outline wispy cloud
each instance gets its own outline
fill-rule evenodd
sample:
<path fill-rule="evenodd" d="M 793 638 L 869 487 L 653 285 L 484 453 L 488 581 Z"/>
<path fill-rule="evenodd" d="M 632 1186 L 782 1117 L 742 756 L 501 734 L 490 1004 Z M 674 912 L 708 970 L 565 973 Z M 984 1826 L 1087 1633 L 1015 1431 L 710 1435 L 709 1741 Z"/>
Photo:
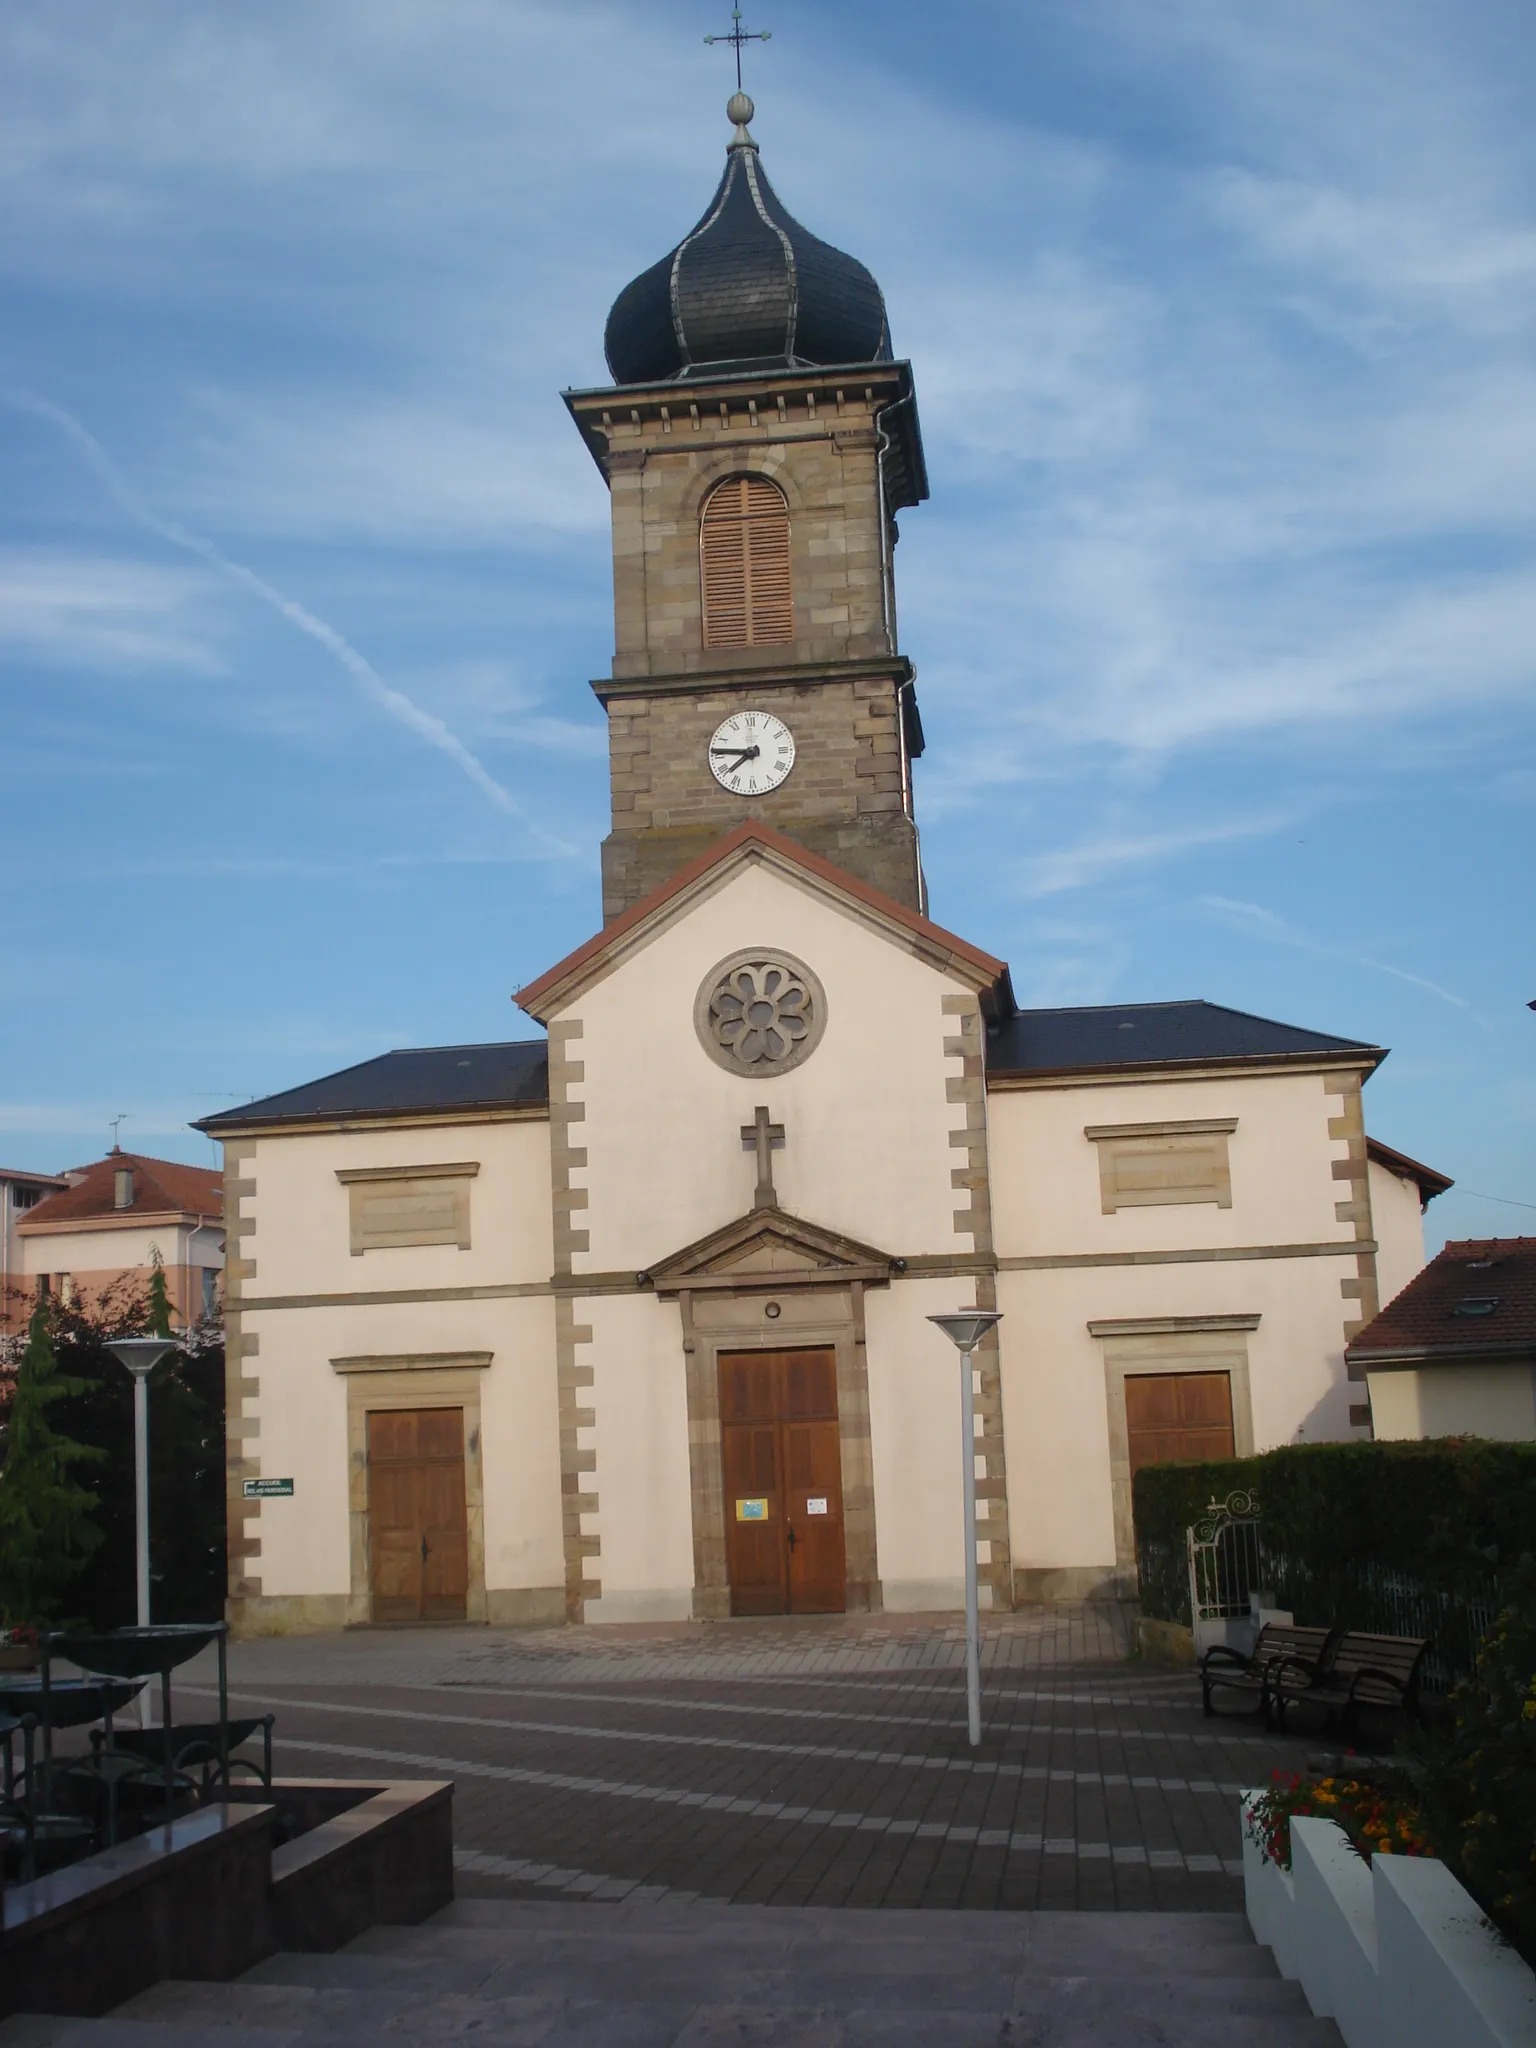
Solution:
<path fill-rule="evenodd" d="M 1200 899 L 1203 907 L 1230 925 L 1272 943 L 1288 946 L 1324 958 L 1344 961 L 1386 975 L 1423 990 L 1458 1009 L 1469 1011 L 1471 1006 L 1466 999 L 1431 980 L 1365 954 L 1314 940 L 1282 917 L 1258 904 L 1209 894 Z"/>
<path fill-rule="evenodd" d="M 212 542 L 153 512 L 134 491 L 95 436 L 65 409 L 32 393 L 5 393 L 6 402 L 16 410 L 48 421 L 65 435 L 127 517 L 172 545 L 194 555 L 260 601 L 325 650 L 379 708 L 449 758 L 504 812 L 517 814 L 521 806 L 438 716 L 423 709 L 381 676 L 371 662 L 327 622 L 218 549 Z M 552 842 L 552 851 L 569 852 L 560 842 Z"/>
<path fill-rule="evenodd" d="M 1112 834 L 1037 855 L 1022 868 L 1018 892 L 1028 898 L 1040 898 L 1088 886 L 1130 868 L 1139 869 L 1174 858 L 1197 848 L 1259 837 L 1278 830 L 1291 821 L 1287 815 L 1271 814 L 1248 819 L 1134 835 Z"/>

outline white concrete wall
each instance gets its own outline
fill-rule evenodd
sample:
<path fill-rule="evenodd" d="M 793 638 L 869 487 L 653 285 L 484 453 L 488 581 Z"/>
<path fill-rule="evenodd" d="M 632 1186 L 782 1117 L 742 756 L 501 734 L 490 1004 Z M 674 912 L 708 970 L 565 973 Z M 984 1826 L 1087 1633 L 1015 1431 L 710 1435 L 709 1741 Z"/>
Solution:
<path fill-rule="evenodd" d="M 956 1250 L 949 1133 L 965 1116 L 946 1100 L 944 1039 L 955 1027 L 942 1013 L 941 998 L 961 987 L 829 902 L 755 864 L 735 871 L 718 890 L 574 1001 L 567 1014 L 582 1019 L 583 1036 L 570 1050 L 586 1071 L 573 1093 L 587 1105 L 580 1138 L 589 1163 L 573 1177 L 588 1189 L 589 1250 L 575 1259 L 576 1270 L 639 1270 L 744 1213 L 752 1204 L 756 1164 L 738 1136 L 760 1102 L 787 1128 L 786 1148 L 773 1159 L 781 1207 L 897 1254 Z M 707 1055 L 694 1032 L 693 1007 L 700 984 L 717 962 L 748 945 L 787 950 L 810 966 L 827 990 L 828 1021 L 822 1042 L 803 1066 L 776 1079 L 726 1072 Z"/>
<path fill-rule="evenodd" d="M 1529 1361 L 1475 1366 L 1452 1365 L 1371 1372 L 1368 1381 L 1374 1433 L 1378 1439 L 1408 1440 L 1466 1435 L 1509 1441 L 1536 1440 L 1536 1369 Z"/>
<path fill-rule="evenodd" d="M 261 1394 L 245 1411 L 260 1423 L 255 1445 L 264 1477 L 293 1477 L 295 1497 L 263 1502 L 259 1518 L 261 1595 L 346 1594 L 350 1586 L 346 1380 L 332 1369 L 331 1358 L 490 1350 L 493 1363 L 479 1375 L 488 1591 L 563 1585 L 553 1301 L 547 1294 L 495 1298 L 305 1304 L 305 1296 L 547 1284 L 552 1263 L 547 1123 L 519 1122 L 264 1137 L 242 1173 L 257 1189 L 242 1205 L 257 1227 L 240 1241 L 242 1253 L 256 1261 L 256 1275 L 243 1283 L 247 1301 L 301 1299 L 295 1306 L 243 1309 L 243 1329 L 261 1340 L 251 1368 Z M 347 1188 L 336 1180 L 336 1168 L 466 1161 L 481 1162 L 471 1193 L 471 1249 L 428 1245 L 351 1254 Z"/>
<path fill-rule="evenodd" d="M 263 1476 L 294 1478 L 294 1498 L 263 1501 L 260 1513 L 262 1595 L 347 1594 L 349 1587 L 347 1381 L 330 1367 L 332 1357 L 428 1351 L 491 1351 L 493 1363 L 479 1374 L 485 1511 L 485 1576 L 488 1590 L 559 1586 L 564 1576 L 559 1490 L 559 1447 L 552 1302 L 539 1298 L 446 1304 L 416 1303 L 248 1313 L 243 1326 L 261 1337 L 255 1368 L 261 1388 L 257 1445 Z M 422 1401 L 430 1404 L 432 1374 L 421 1375 Z"/>
<path fill-rule="evenodd" d="M 989 1097 L 995 1229 L 999 1254 L 1036 1256 L 1338 1241 L 1353 1234 L 1335 1216 L 1335 1206 L 1348 1192 L 1331 1175 L 1331 1163 L 1347 1156 L 1346 1142 L 1329 1138 L 1327 1123 L 1341 1108 L 1320 1074 L 1232 1075 L 1217 1078 L 993 1091 Z M 1229 1145 L 1233 1205 L 1185 1204 L 1125 1208 L 1106 1216 L 1102 1211 L 1097 1146 L 1083 1135 L 1087 1126 L 1236 1117 Z"/>
<path fill-rule="evenodd" d="M 905 1281 L 866 1296 L 868 1374 L 879 1570 L 886 1607 L 895 1611 L 929 1611 L 963 1605 L 964 1567 L 959 1357 L 949 1339 L 924 1319 L 970 1300 L 970 1287 L 951 1279 Z"/>
<path fill-rule="evenodd" d="M 1380 1300 L 1383 1307 L 1395 1299 L 1425 1265 L 1423 1213 L 1419 1187 L 1373 1159 L 1369 1165 L 1369 1184 L 1374 1232 L 1378 1246 L 1377 1262 Z"/>
<path fill-rule="evenodd" d="M 246 1292 L 259 1296 L 473 1286 L 548 1279 L 552 1261 L 548 1124 L 543 1119 L 270 1136 L 257 1139 L 254 1164 L 243 1171 L 255 1180 L 257 1193 L 243 1205 L 257 1229 L 241 1241 L 241 1255 L 257 1260 L 259 1280 L 247 1284 Z M 393 1247 L 350 1254 L 349 1188 L 336 1179 L 337 1170 L 458 1163 L 478 1161 L 480 1171 L 470 1184 L 471 1244 L 466 1251 L 452 1245 Z"/>
<path fill-rule="evenodd" d="M 600 1502 L 599 1513 L 584 1519 L 584 1529 L 601 1537 L 602 1549 L 596 1568 L 603 1589 L 601 1598 L 586 1603 L 586 1619 L 596 1621 L 687 1619 L 691 1614 L 694 1577 L 686 1384 L 678 1304 L 643 1295 L 591 1299 L 581 1304 L 579 1313 L 592 1329 L 592 1343 L 578 1348 L 578 1360 L 595 1368 L 590 1400 L 598 1427 L 580 1439 L 597 1450 L 592 1483 Z"/>

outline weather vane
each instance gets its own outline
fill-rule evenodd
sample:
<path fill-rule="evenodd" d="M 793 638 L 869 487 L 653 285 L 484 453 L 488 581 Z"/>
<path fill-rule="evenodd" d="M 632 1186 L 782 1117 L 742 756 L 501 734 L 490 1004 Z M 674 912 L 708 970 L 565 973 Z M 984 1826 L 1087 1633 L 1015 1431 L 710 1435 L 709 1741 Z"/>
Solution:
<path fill-rule="evenodd" d="M 747 32 L 742 28 L 742 11 L 738 6 L 733 9 L 733 29 L 728 35 L 707 34 L 704 38 L 705 44 L 726 43 L 734 46 L 738 93 L 743 89 L 742 82 L 741 53 L 743 45 L 748 41 L 757 40 L 766 41 L 771 39 L 771 31 Z"/>

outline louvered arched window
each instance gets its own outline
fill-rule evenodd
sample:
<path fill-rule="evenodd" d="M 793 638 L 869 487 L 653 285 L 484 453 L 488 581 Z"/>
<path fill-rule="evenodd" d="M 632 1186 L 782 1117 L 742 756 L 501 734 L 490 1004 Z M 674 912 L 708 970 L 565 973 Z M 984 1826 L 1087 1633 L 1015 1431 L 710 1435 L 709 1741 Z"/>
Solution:
<path fill-rule="evenodd" d="M 705 501 L 701 522 L 701 558 L 704 645 L 714 647 L 738 647 L 789 643 L 794 637 L 789 551 L 789 513 L 783 492 L 765 476 L 748 475 L 729 478 L 714 488 Z"/>

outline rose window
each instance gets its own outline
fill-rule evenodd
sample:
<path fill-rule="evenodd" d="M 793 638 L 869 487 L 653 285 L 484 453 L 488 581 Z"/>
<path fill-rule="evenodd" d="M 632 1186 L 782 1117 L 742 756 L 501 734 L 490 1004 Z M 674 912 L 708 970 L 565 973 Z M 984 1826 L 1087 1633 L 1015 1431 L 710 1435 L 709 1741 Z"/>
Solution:
<path fill-rule="evenodd" d="M 696 1024 L 704 1047 L 719 1064 L 734 1072 L 758 1075 L 786 1071 L 807 1057 L 822 1033 L 826 1012 L 825 994 L 815 976 L 802 963 L 784 954 L 744 953 L 722 963 L 704 980 L 696 1006 Z"/>

